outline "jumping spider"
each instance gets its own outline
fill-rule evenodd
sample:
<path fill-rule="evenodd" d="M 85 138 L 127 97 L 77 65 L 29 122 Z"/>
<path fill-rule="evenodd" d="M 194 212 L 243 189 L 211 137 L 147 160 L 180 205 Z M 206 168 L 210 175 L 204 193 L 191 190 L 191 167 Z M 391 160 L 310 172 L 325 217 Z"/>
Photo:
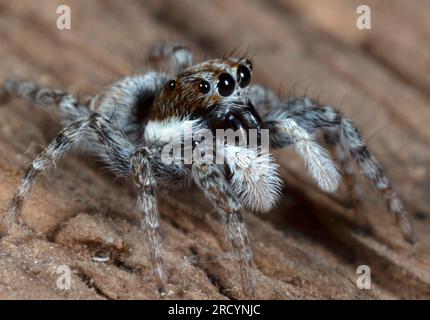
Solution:
<path fill-rule="evenodd" d="M 400 226 L 405 240 L 415 242 L 413 227 L 401 202 L 375 158 L 371 155 L 357 128 L 343 114 L 328 106 L 321 106 L 307 97 L 291 98 L 283 102 L 271 91 L 259 85 L 250 85 L 253 65 L 248 59 L 232 57 L 208 60 L 198 64 L 192 64 L 193 56 L 189 49 L 178 45 L 160 44 L 150 49 L 150 58 L 160 61 L 167 59 L 176 70 L 175 76 L 162 72 L 152 72 L 126 77 L 108 87 L 104 91 L 80 103 L 78 97 L 63 91 L 40 87 L 28 81 L 8 80 L 3 87 L 6 93 L 19 96 L 38 106 L 57 104 L 64 128 L 42 153 L 37 156 L 25 174 L 0 222 L 9 229 L 16 222 L 24 203 L 37 176 L 50 168 L 67 152 L 79 144 L 98 154 L 115 174 L 122 177 L 132 176 L 138 193 L 137 214 L 145 231 L 153 269 L 161 289 L 165 288 L 166 282 L 163 267 L 159 236 L 159 214 L 157 206 L 156 190 L 158 186 L 183 187 L 194 181 L 217 211 L 223 218 L 227 237 L 238 260 L 243 290 L 251 296 L 254 292 L 256 284 L 252 254 L 242 212 L 244 208 L 260 211 L 267 211 L 275 205 L 279 197 L 282 183 L 277 172 L 276 164 L 270 160 L 270 168 L 262 173 L 258 170 L 259 160 L 270 158 L 270 154 L 250 153 L 234 144 L 224 145 L 224 150 L 232 150 L 255 162 L 253 166 L 244 166 L 239 163 L 224 165 L 195 161 L 188 165 L 181 163 L 165 163 L 161 160 L 160 151 L 170 140 L 172 134 L 178 134 L 187 123 L 194 128 L 211 130 L 228 128 L 245 132 L 250 129 L 268 129 L 270 133 L 270 146 L 276 149 L 292 145 L 305 162 L 309 174 L 324 191 L 334 192 L 342 178 L 330 155 L 315 140 L 313 134 L 320 131 L 337 151 L 338 160 L 346 164 L 350 158 L 355 160 L 362 173 L 381 194 L 387 203 L 388 209 Z M 353 171 L 346 170 L 346 177 L 353 178 Z"/>

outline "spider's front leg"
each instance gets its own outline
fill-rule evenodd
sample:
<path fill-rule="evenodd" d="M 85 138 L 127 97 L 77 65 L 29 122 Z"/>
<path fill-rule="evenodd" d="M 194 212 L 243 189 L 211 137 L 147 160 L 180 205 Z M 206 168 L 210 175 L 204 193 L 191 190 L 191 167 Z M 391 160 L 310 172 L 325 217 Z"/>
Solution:
<path fill-rule="evenodd" d="M 238 200 L 231 190 L 224 176 L 224 172 L 219 165 L 210 164 L 203 161 L 196 161 L 192 167 L 192 171 L 194 179 L 207 198 L 222 217 L 224 222 L 226 235 L 230 242 L 233 250 L 238 259 L 239 267 L 241 275 L 242 285 L 244 292 L 251 296 L 255 295 L 256 280 L 255 271 L 249 239 L 246 226 L 241 213 L 242 208 Z"/>
<path fill-rule="evenodd" d="M 343 175 L 347 190 L 347 198 L 357 217 L 361 219 L 363 224 L 368 224 L 360 213 L 359 210 L 362 205 L 361 198 L 362 191 L 357 184 L 353 166 L 348 149 L 340 140 L 339 128 L 335 127 L 322 127 L 324 141 L 330 148 L 335 158 L 338 162 Z M 260 114 L 267 115 L 270 111 L 277 110 L 283 110 L 285 113 L 292 114 L 303 112 L 308 109 L 313 108 L 318 104 L 306 97 L 291 97 L 282 102 L 273 91 L 261 85 L 252 85 L 250 88 L 250 99 Z"/>
<path fill-rule="evenodd" d="M 251 102 L 260 113 L 263 114 L 264 121 L 262 127 L 270 130 L 271 147 L 281 148 L 293 145 L 300 156 L 304 161 L 309 174 L 317 183 L 322 190 L 330 192 L 334 192 L 338 187 L 341 177 L 337 168 L 327 151 L 316 142 L 314 136 L 294 118 L 289 117 L 289 110 L 271 90 L 259 85 L 254 85 L 250 87 L 250 98 Z M 300 108 L 306 108 L 309 102 L 305 101 L 305 104 Z M 296 106 L 287 105 L 294 109 Z"/>
<path fill-rule="evenodd" d="M 271 141 L 274 147 L 283 147 L 287 146 L 291 143 L 291 139 L 289 133 L 292 123 L 296 125 L 309 135 L 318 130 L 331 135 L 332 142 L 337 145 L 340 151 L 340 158 L 347 162 L 349 157 L 353 158 L 363 174 L 370 182 L 381 194 L 386 201 L 388 210 L 392 216 L 394 221 L 400 226 L 403 235 L 406 240 L 412 243 L 416 242 L 416 238 L 412 222 L 399 197 L 392 187 L 391 183 L 385 174 L 376 158 L 371 154 L 358 129 L 350 120 L 341 113 L 328 106 L 321 107 L 315 102 L 308 98 L 294 98 L 286 101 L 273 108 L 264 118 L 264 126 L 271 129 Z M 349 176 L 353 177 L 352 171 Z"/>
<path fill-rule="evenodd" d="M 358 213 L 362 204 L 360 196 L 362 192 L 357 183 L 352 160 L 349 154 L 349 149 L 344 140 L 340 131 L 340 127 L 332 124 L 319 127 L 317 128 L 322 131 L 323 139 L 327 146 L 329 146 L 339 164 L 343 174 L 347 192 L 347 198 L 351 205 L 357 217 L 364 218 L 364 217 Z M 318 103 L 307 97 L 291 97 L 285 101 L 279 103 L 271 109 L 283 109 L 292 115 L 299 115 L 296 119 L 300 124 L 306 127 L 307 121 L 303 122 L 305 119 L 300 116 L 300 114 L 305 114 L 307 111 L 318 107 Z M 311 128 L 310 132 L 315 131 Z"/>

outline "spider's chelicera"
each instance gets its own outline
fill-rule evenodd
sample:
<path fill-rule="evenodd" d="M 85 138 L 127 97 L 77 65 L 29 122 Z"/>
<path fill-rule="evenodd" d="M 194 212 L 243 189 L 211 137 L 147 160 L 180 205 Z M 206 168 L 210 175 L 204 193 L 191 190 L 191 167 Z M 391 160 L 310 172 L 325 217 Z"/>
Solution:
<path fill-rule="evenodd" d="M 132 176 L 137 190 L 137 214 L 145 231 L 151 262 L 161 289 L 165 289 L 166 279 L 163 270 L 156 191 L 158 187 L 185 187 L 194 181 L 223 218 L 226 234 L 237 259 L 244 291 L 252 295 L 257 285 L 249 239 L 242 215 L 243 210 L 268 211 L 275 205 L 281 194 L 282 184 L 276 165 L 268 149 L 269 144 L 272 149 L 293 146 L 304 161 L 309 174 L 324 191 L 333 192 L 337 189 L 341 176 L 329 153 L 314 140 L 314 133 L 321 131 L 326 142 L 336 149 L 347 182 L 355 181 L 349 158 L 354 160 L 364 175 L 386 200 L 388 209 L 400 226 L 404 237 L 411 242 L 416 241 L 413 228 L 405 209 L 377 161 L 370 153 L 356 126 L 342 114 L 329 106 L 320 106 L 309 98 L 292 98 L 282 101 L 271 91 L 259 85 L 250 85 L 253 65 L 248 59 L 231 57 L 211 60 L 193 65 L 191 52 L 185 47 L 161 43 L 150 50 L 150 59 L 168 59 L 178 71 L 173 75 L 161 72 L 150 72 L 123 78 L 100 93 L 80 102 L 77 96 L 63 91 L 40 87 L 29 81 L 10 80 L 5 83 L 5 92 L 22 97 L 39 106 L 56 104 L 64 126 L 63 130 L 33 162 L 25 174 L 0 222 L 9 229 L 16 222 L 36 177 L 50 168 L 69 150 L 77 145 L 97 153 L 117 176 Z M 232 161 L 207 161 L 208 150 L 216 150 L 216 160 L 234 159 Z M 180 153 L 165 147 L 173 144 L 174 147 L 180 145 Z M 354 196 L 354 184 L 348 183 L 350 194 Z M 166 161 L 166 155 L 173 155 L 176 161 Z M 192 153 L 192 158 L 187 161 L 186 155 Z M 233 139 L 225 132 L 233 132 Z M 192 144 L 185 143 L 191 138 Z"/>

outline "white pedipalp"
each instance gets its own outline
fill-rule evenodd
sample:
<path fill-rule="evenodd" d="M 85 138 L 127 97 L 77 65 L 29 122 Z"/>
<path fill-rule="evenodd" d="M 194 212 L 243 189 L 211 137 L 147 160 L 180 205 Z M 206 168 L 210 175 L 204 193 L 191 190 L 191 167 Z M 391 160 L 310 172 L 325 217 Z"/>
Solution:
<path fill-rule="evenodd" d="M 309 175 L 314 179 L 322 190 L 329 192 L 335 192 L 341 180 L 341 174 L 327 151 L 316 142 L 311 134 L 301 127 L 292 118 L 287 118 L 287 119 L 279 121 L 280 126 L 285 133 L 290 136 L 294 142 L 294 146 L 297 152 L 304 161 Z"/>
<path fill-rule="evenodd" d="M 275 206 L 280 197 L 282 189 L 282 181 L 277 170 L 278 166 L 270 153 L 261 153 L 258 149 L 254 149 L 229 145 L 224 146 L 228 165 L 232 174 L 230 185 L 233 191 L 238 197 L 243 206 L 256 211 L 267 212 Z"/>

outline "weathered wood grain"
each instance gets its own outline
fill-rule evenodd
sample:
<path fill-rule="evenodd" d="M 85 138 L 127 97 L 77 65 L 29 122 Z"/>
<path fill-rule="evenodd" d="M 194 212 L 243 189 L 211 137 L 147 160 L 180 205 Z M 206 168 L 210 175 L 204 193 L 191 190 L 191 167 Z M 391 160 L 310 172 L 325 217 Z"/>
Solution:
<path fill-rule="evenodd" d="M 175 41 L 191 46 L 200 58 L 229 52 L 235 48 L 240 52 L 247 50 L 255 65 L 255 81 L 268 85 L 283 95 L 308 93 L 322 102 L 338 107 L 360 125 L 372 151 L 381 161 L 413 217 L 419 240 L 415 246 L 406 245 L 396 227 L 392 225 L 383 203 L 373 191 L 365 186 L 364 213 L 373 227 L 370 234 L 361 232 L 352 212 L 345 204 L 342 189 L 335 197 L 322 194 L 307 177 L 299 158 L 289 150 L 276 152 L 286 182 L 285 197 L 279 207 L 266 215 L 246 214 L 259 271 L 258 298 L 270 299 L 313 298 L 430 298 L 430 200 L 428 196 L 430 188 L 430 111 L 428 46 L 430 6 L 424 1 L 371 1 L 373 30 L 361 31 L 354 29 L 357 1 L 274 0 L 270 1 L 154 1 L 24 1 L 17 2 L 0 1 L 0 80 L 16 75 L 84 94 L 91 93 L 123 75 L 146 70 L 145 51 L 155 41 Z M 73 155 L 65 158 L 55 171 L 40 178 L 24 211 L 23 220 L 38 234 L 7 236 L 0 240 L 0 298 L 159 298 L 149 271 L 149 263 L 142 234 L 133 221 L 134 194 L 126 182 L 113 182 L 113 177 L 100 171 L 100 166 L 85 156 Z M 180 194 L 160 194 L 160 205 L 164 246 L 171 293 L 166 298 L 243 298 L 234 261 L 227 251 L 221 224 L 196 189 Z M 40 147 L 46 145 L 59 128 L 53 108 L 42 110 L 29 107 L 25 102 L 14 100 L 0 106 L 0 197 L 3 208 L 29 162 Z M 63 263 L 75 270 L 72 290 L 59 290 L 56 286 L 55 268 Z M 356 266 L 367 263 L 372 269 L 373 289 L 362 291 L 355 287 Z M 72 10 L 72 30 L 56 30 L 56 5 L 69 3 Z M 110 253 L 108 263 L 96 263 L 91 258 L 102 253 Z"/>

